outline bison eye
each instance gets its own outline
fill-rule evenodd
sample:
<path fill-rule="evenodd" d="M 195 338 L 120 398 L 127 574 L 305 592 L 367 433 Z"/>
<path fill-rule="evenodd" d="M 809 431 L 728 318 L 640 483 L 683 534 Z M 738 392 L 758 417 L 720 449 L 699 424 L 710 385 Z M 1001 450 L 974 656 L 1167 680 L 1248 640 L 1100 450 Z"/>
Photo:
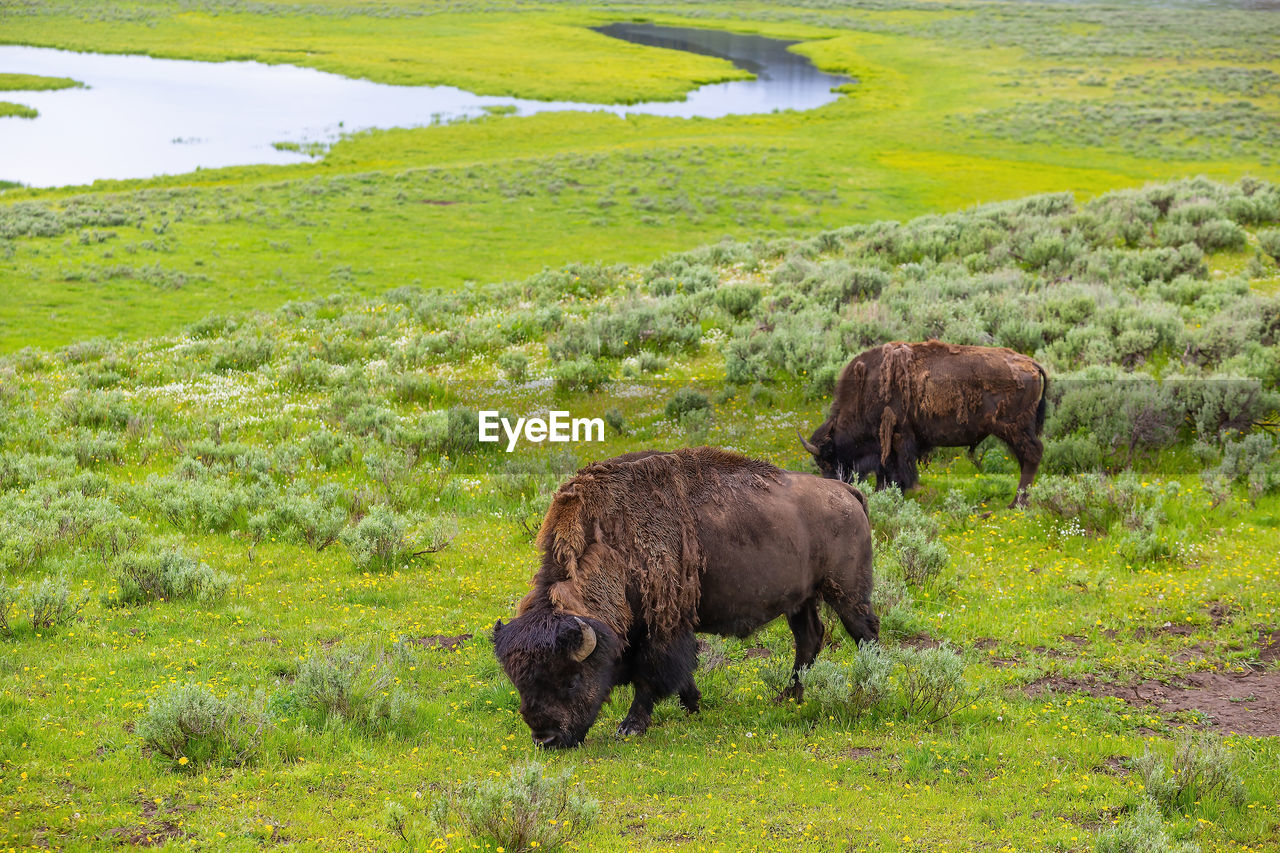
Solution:
<path fill-rule="evenodd" d="M 579 674 L 575 674 L 568 681 L 567 689 L 571 691 L 576 690 L 579 686 L 581 681 L 581 677 Z"/>

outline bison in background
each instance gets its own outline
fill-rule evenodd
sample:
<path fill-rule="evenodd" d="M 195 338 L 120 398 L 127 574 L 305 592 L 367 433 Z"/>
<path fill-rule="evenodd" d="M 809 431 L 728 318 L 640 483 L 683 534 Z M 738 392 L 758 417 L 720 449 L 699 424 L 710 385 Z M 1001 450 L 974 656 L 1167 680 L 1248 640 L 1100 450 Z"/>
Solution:
<path fill-rule="evenodd" d="M 865 352 L 850 361 L 839 378 L 828 418 L 802 445 L 813 455 L 823 477 L 846 480 L 876 475 L 877 489 L 893 484 L 906 491 L 918 483 L 917 461 L 935 447 L 967 446 L 971 452 L 986 436 L 994 436 L 1009 446 L 1021 467 L 1021 478 L 1011 506 L 1024 506 L 1044 450 L 1039 436 L 1044 424 L 1048 380 L 1043 368 L 1035 360 L 1006 348 L 953 345 L 933 340 L 921 343 L 892 342 Z"/>
<path fill-rule="evenodd" d="M 786 615 L 797 645 L 788 696 L 803 698 L 798 673 L 814 661 L 824 638 L 818 603 L 826 600 L 856 641 L 878 639 L 878 622 L 870 603 L 872 584 L 871 542 L 864 495 L 848 484 L 785 471 L 726 451 L 703 447 L 666 453 L 651 451 L 629 454 L 583 467 L 556 492 L 538 536 L 543 562 L 514 620 L 494 627 L 495 654 L 520 693 L 520 711 L 538 745 L 567 748 L 581 744 L 615 685 L 634 684 L 634 700 L 618 731 L 625 736 L 645 732 L 655 702 L 674 693 L 689 712 L 697 711 L 700 695 L 693 681 L 696 658 L 695 631 L 744 637 L 780 615 Z"/>

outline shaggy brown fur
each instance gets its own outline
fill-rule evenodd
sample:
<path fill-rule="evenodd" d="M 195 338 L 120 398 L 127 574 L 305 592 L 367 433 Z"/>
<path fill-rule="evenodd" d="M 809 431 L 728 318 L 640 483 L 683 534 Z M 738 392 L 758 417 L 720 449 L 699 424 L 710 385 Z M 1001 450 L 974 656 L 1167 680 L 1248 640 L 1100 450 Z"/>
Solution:
<path fill-rule="evenodd" d="M 743 638 L 779 616 L 785 616 L 797 642 L 788 697 L 803 699 L 799 674 L 818 656 L 824 632 L 818 606 L 828 603 L 852 638 L 859 642 L 877 639 L 879 622 L 871 605 L 872 571 L 871 537 L 864 495 L 851 485 L 785 471 L 720 449 L 700 448 L 630 454 L 584 467 L 557 492 L 538 537 L 543 561 L 515 620 L 494 625 L 494 651 L 521 696 L 520 710 L 537 744 L 551 748 L 580 745 L 615 685 L 632 684 L 635 696 L 618 732 L 627 737 L 647 730 L 655 702 L 674 694 L 687 711 L 697 711 L 700 695 L 692 677 L 698 659 L 694 630 Z"/>
<path fill-rule="evenodd" d="M 919 343 L 891 342 L 865 352 L 853 359 L 840 376 L 829 417 L 806 444 L 825 476 L 837 477 L 877 475 L 877 487 L 892 483 L 906 490 L 916 484 L 916 461 L 935 446 L 974 446 L 991 434 L 1010 446 L 1023 468 L 1015 503 L 1023 503 L 1044 449 L 1038 437 L 1044 421 L 1047 378 L 1042 367 L 1031 358 L 1005 348 L 952 345 L 935 340 Z"/>
<path fill-rule="evenodd" d="M 702 447 L 663 453 L 632 453 L 586 466 L 557 490 L 537 538 L 546 558 L 524 609 L 545 589 L 552 602 L 565 612 L 597 618 L 609 625 L 621 638 L 628 635 L 634 613 L 626 598 L 629 587 L 639 599 L 639 612 L 657 644 L 695 625 L 700 592 L 700 575 L 706 564 L 697 526 L 697 508 L 709 504 L 731 506 L 743 496 L 777 479 L 780 473 L 773 465 L 714 448 Z"/>

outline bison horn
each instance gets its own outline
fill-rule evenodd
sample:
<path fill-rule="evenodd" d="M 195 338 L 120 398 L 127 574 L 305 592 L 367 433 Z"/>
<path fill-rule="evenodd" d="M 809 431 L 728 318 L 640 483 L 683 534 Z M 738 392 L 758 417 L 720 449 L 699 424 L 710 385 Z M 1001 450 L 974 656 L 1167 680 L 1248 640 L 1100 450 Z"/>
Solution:
<path fill-rule="evenodd" d="M 582 643 L 572 654 L 573 659 L 577 662 L 583 662 L 591 655 L 595 648 L 597 643 L 597 638 L 594 629 L 588 624 L 578 617 L 574 617 L 574 621 L 579 625 L 582 633 Z"/>
<path fill-rule="evenodd" d="M 804 449 L 812 455 L 816 457 L 820 454 L 819 448 L 805 439 L 797 426 L 796 430 L 800 441 Z"/>

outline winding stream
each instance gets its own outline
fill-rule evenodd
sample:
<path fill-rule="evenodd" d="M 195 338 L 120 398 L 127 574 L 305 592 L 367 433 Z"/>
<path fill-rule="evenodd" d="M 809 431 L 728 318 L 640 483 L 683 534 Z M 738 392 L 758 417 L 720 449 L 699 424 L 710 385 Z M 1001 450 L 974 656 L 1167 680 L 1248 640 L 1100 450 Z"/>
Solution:
<path fill-rule="evenodd" d="M 0 46 L 0 71 L 74 78 L 89 88 L 34 92 L 4 92 L 2 98 L 37 108 L 38 119 L 0 118 L 0 179 L 38 187 L 86 184 L 98 179 L 139 178 L 233 165 L 301 163 L 341 135 L 371 128 L 415 127 L 476 117 L 496 108 L 520 115 L 566 110 L 708 118 L 818 107 L 840 97 L 831 88 L 851 81 L 818 71 L 807 58 L 787 51 L 788 42 L 716 31 L 615 23 L 597 31 L 636 43 L 721 57 L 756 74 L 756 79 L 703 86 L 689 93 L 685 100 L 621 105 L 559 102 L 478 95 L 448 86 L 395 86 L 354 79 L 302 67 L 251 62 L 204 62 L 76 52 L 21 46 Z"/>

